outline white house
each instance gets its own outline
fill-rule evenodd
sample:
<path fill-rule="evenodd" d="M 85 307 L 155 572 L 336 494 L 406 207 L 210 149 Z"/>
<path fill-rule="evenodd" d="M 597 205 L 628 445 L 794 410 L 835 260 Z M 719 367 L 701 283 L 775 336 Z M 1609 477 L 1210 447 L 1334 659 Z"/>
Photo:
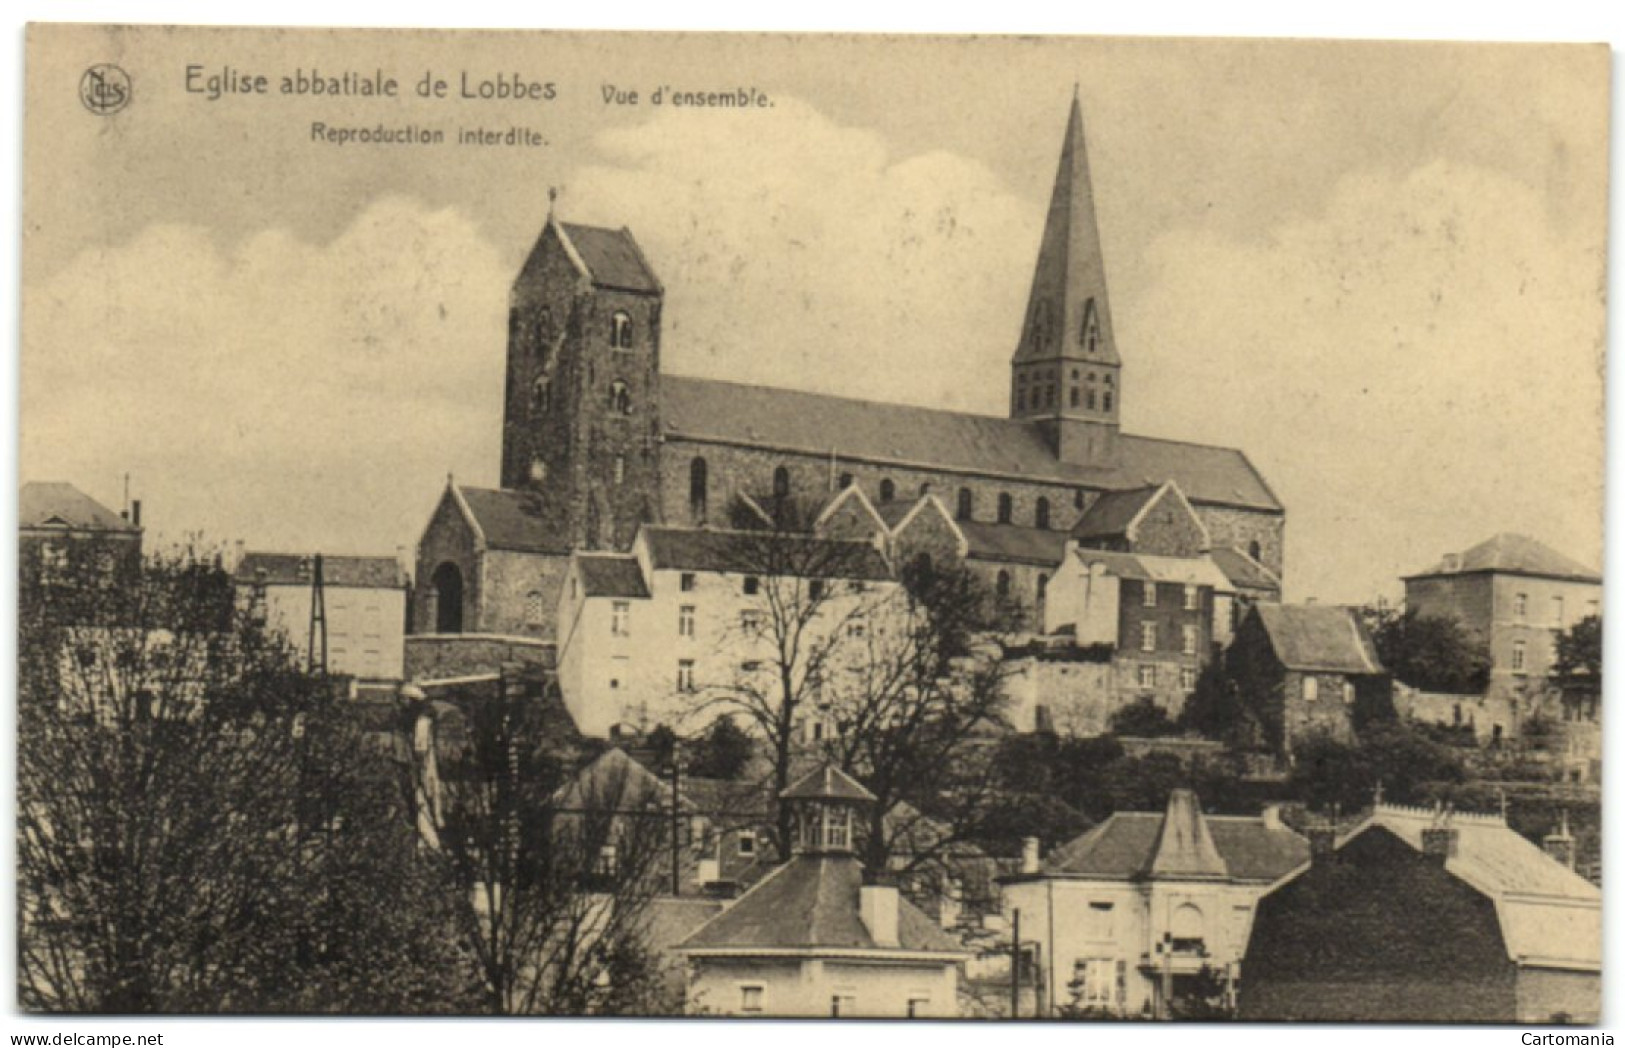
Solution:
<path fill-rule="evenodd" d="M 331 674 L 351 676 L 362 681 L 397 681 L 402 678 L 408 585 L 405 573 L 397 558 L 370 556 L 325 556 L 321 557 L 323 609 L 327 628 L 327 669 Z M 232 575 L 239 597 L 270 629 L 283 634 L 302 656 L 309 652 L 314 598 L 316 557 L 250 551 L 241 557 Z"/>
<path fill-rule="evenodd" d="M 1266 891 L 1309 863 L 1309 841 L 1281 823 L 1273 809 L 1258 817 L 1204 816 L 1192 790 L 1174 789 L 1165 812 L 1119 812 L 1040 862 L 1035 841 L 1029 843 L 1021 874 L 1004 879 L 1004 906 L 1008 918 L 1020 910 L 1023 942 L 1038 944 L 1041 1016 L 1069 1007 L 1105 1015 L 1167 1017 L 1170 1004 L 1206 973 L 1234 987 L 1250 934 L 1255 904 Z"/>

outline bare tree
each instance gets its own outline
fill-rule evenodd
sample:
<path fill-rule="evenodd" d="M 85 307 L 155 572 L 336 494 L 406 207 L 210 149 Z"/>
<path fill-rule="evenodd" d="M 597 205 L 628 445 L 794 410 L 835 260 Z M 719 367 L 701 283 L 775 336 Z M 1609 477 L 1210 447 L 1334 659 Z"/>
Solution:
<path fill-rule="evenodd" d="M 650 998 L 652 963 L 646 945 L 648 906 L 657 889 L 668 819 L 657 797 L 640 794 L 625 775 L 608 775 L 584 781 L 571 778 L 572 760 L 547 736 L 540 695 L 544 682 L 508 673 L 487 688 L 466 690 L 451 707 L 442 703 L 432 744 L 433 760 L 420 760 L 418 786 L 422 802 L 433 812 L 431 840 L 459 895 L 460 935 L 477 961 L 484 1010 L 499 1014 L 639 1013 L 657 1008 Z"/>
<path fill-rule="evenodd" d="M 385 758 L 363 746 L 364 726 L 327 683 L 300 670 L 288 650 L 234 608 L 230 581 L 211 559 L 185 550 L 111 577 L 98 566 L 109 558 L 76 558 L 86 569 L 24 582 L 20 620 L 18 779 L 19 1000 L 28 1009 L 75 1012 L 358 1011 L 442 1010 L 455 1007 L 464 977 L 447 943 L 440 887 L 420 863 Z"/>

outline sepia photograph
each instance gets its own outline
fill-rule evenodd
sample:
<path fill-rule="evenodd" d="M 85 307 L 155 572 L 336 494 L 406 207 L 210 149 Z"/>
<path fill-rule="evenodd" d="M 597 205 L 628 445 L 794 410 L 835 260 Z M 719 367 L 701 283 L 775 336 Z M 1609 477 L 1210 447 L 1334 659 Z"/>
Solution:
<path fill-rule="evenodd" d="M 28 1016 L 494 1016 L 1558 1025 L 1603 1023 L 1602 680 L 1606 329 L 1611 51 L 1601 44 L 1048 36 L 228 28 L 33 23 L 26 30 L 22 119 L 13 1010 Z"/>

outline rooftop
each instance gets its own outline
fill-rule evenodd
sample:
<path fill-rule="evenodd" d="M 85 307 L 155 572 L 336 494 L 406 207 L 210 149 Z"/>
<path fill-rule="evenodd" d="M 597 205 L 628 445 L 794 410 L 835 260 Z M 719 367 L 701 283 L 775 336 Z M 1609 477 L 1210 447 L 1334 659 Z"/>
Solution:
<path fill-rule="evenodd" d="M 862 864 L 851 855 L 803 855 L 781 866 L 682 942 L 678 951 L 704 950 L 801 949 L 899 951 L 963 954 L 965 950 L 906 898 L 898 898 L 898 946 L 882 947 L 876 943 L 860 916 L 860 891 L 863 881 Z"/>
<path fill-rule="evenodd" d="M 765 531 L 748 531 L 646 526 L 639 531 L 640 541 L 646 545 L 652 565 L 655 569 L 816 578 L 837 578 L 876 581 L 891 579 L 891 568 L 878 549 L 868 543 Z"/>
<path fill-rule="evenodd" d="M 616 597 L 643 599 L 650 596 L 638 560 L 632 556 L 578 552 L 575 557 L 576 569 L 581 579 L 584 595 L 590 597 Z"/>
<path fill-rule="evenodd" d="M 395 557 L 371 556 L 344 556 L 322 555 L 323 586 L 384 589 L 401 589 L 406 583 L 405 571 Z M 309 586 L 313 583 L 315 558 L 310 555 L 252 551 L 244 554 L 233 573 L 234 581 L 240 584 L 263 583 L 270 585 L 286 585 Z"/>
<path fill-rule="evenodd" d="M 526 552 L 567 553 L 543 516 L 543 502 L 540 496 L 528 490 L 488 489 L 457 486 L 456 491 L 484 538 L 487 548 Z"/>
<path fill-rule="evenodd" d="M 1321 671 L 1352 674 L 1381 674 L 1386 672 L 1369 635 L 1356 614 L 1350 609 L 1336 606 L 1271 604 L 1262 603 L 1255 606 L 1253 613 L 1258 615 L 1277 658 L 1287 669 Z"/>
<path fill-rule="evenodd" d="M 849 457 L 990 475 L 1018 481 L 1062 484 L 1099 490 L 1132 490 L 1174 479 L 1190 500 L 1280 513 L 1283 508 L 1242 451 L 1233 449 L 1126 435 L 1120 437 L 1120 461 L 1114 465 L 1076 465 L 1058 460 L 1035 422 L 666 374 L 662 378 L 662 412 L 667 432 L 677 438 L 779 448 L 829 458 Z"/>
<path fill-rule="evenodd" d="M 1429 576 L 1486 573 L 1528 575 L 1597 583 L 1602 581 L 1600 573 L 1560 553 L 1530 537 L 1514 533 L 1500 533 L 1458 554 L 1448 554 L 1432 567 L 1405 578 L 1424 578 Z"/>
<path fill-rule="evenodd" d="M 141 530 L 115 512 L 66 482 L 30 482 L 22 486 L 19 499 L 19 527 L 24 528 L 56 528 L 79 531 L 115 532 L 135 534 Z"/>

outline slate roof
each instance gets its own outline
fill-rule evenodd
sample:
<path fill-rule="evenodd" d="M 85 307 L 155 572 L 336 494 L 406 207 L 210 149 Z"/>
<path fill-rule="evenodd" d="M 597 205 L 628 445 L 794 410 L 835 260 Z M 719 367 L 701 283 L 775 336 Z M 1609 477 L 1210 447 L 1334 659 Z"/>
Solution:
<path fill-rule="evenodd" d="M 611 230 L 606 228 L 559 222 L 558 226 L 587 268 L 595 287 L 646 293 L 660 293 L 661 287 L 628 229 Z"/>
<path fill-rule="evenodd" d="M 1138 489 L 1103 494 L 1092 503 L 1072 529 L 1072 535 L 1080 540 L 1113 538 L 1125 535 L 1129 526 L 1142 510 L 1155 499 L 1160 487 L 1149 485 Z"/>
<path fill-rule="evenodd" d="M 1064 532 L 1016 525 L 989 523 L 974 521 L 958 521 L 957 524 L 969 544 L 968 558 L 995 561 L 1017 561 L 1049 566 L 1058 566 L 1064 557 L 1068 535 Z"/>
<path fill-rule="evenodd" d="M 1510 958 L 1527 963 L 1592 967 L 1601 964 L 1601 893 L 1599 888 L 1549 856 L 1494 815 L 1456 814 L 1443 824 L 1457 831 L 1456 854 L 1445 861 L 1446 870 L 1494 900 Z M 1368 817 L 1339 841 L 1338 848 L 1374 827 L 1381 827 L 1420 852 L 1423 830 L 1438 824 L 1439 814 L 1427 809 L 1378 804 Z"/>
<path fill-rule="evenodd" d="M 542 514 L 542 499 L 530 491 L 463 487 L 459 486 L 457 490 L 483 533 L 488 548 L 524 552 L 569 553 L 568 544 L 548 528 Z"/>
<path fill-rule="evenodd" d="M 1062 483 L 1100 490 L 1127 490 L 1174 479 L 1190 500 L 1280 513 L 1281 505 L 1241 450 L 1126 435 L 1119 437 L 1120 461 L 1116 466 L 1075 465 L 1058 461 L 1035 422 L 665 374 L 662 378 L 662 414 L 671 437 L 719 441 L 740 445 L 774 447 L 823 456 L 845 456 L 965 471 L 1025 481 Z"/>
<path fill-rule="evenodd" d="M 1603 580 L 1598 572 L 1558 552 L 1530 537 L 1514 533 L 1500 533 L 1459 554 L 1448 555 L 1432 567 L 1407 578 L 1490 572 L 1505 574 L 1529 575 L 1598 583 Z"/>
<path fill-rule="evenodd" d="M 806 799 L 810 800 L 831 799 L 873 803 L 878 799 L 861 784 L 836 766 L 826 763 L 788 786 L 780 795 L 782 799 Z"/>
<path fill-rule="evenodd" d="M 871 580 L 891 579 L 890 565 L 875 547 L 863 542 L 764 532 L 662 527 L 644 527 L 639 534 L 648 549 L 652 566 L 661 570 L 702 571 L 762 575 L 773 569 L 787 574 L 805 569 L 822 577 Z M 783 550 L 773 550 L 773 544 L 783 544 Z"/>
<path fill-rule="evenodd" d="M 406 575 L 400 563 L 393 557 L 369 556 L 341 556 L 323 555 L 322 562 L 324 586 L 378 589 L 402 589 L 406 582 Z M 270 585 L 311 586 L 314 570 L 314 557 L 307 555 L 252 551 L 244 554 L 233 573 L 234 581 L 240 584 L 264 583 Z"/>
<path fill-rule="evenodd" d="M 1209 816 L 1201 814 L 1193 794 L 1188 806 L 1174 812 L 1175 828 L 1165 833 L 1170 813 L 1118 812 L 1088 832 L 1054 850 L 1044 864 L 1041 876 L 1106 880 L 1138 880 L 1156 876 L 1170 878 L 1221 877 L 1234 881 L 1273 883 L 1304 864 L 1310 859 L 1307 840 L 1287 827 L 1271 828 L 1262 817 Z M 1170 810 L 1177 807 L 1171 796 Z"/>
<path fill-rule="evenodd" d="M 1230 547 L 1218 547 L 1209 551 L 1209 556 L 1236 588 L 1243 589 L 1279 591 L 1281 587 L 1280 579 L 1266 567 L 1240 550 Z"/>
<path fill-rule="evenodd" d="M 887 950 L 963 954 L 966 950 L 905 898 L 898 897 L 898 947 L 877 946 L 860 916 L 859 904 L 863 875 L 862 864 L 851 855 L 799 855 L 769 875 L 680 944 L 677 950 L 774 948 Z"/>
<path fill-rule="evenodd" d="M 1277 659 L 1288 669 L 1355 674 L 1381 674 L 1386 672 L 1369 635 L 1354 612 L 1344 607 L 1309 605 L 1258 604 L 1253 613 L 1258 615 Z"/>
<path fill-rule="evenodd" d="M 66 482 L 31 482 L 23 485 L 20 492 L 18 511 L 20 528 L 63 528 L 78 530 L 137 533 L 141 530 L 115 512 Z"/>
<path fill-rule="evenodd" d="M 646 599 L 650 596 L 638 560 L 633 556 L 587 554 L 578 552 L 575 558 L 576 566 L 586 596 Z"/>

